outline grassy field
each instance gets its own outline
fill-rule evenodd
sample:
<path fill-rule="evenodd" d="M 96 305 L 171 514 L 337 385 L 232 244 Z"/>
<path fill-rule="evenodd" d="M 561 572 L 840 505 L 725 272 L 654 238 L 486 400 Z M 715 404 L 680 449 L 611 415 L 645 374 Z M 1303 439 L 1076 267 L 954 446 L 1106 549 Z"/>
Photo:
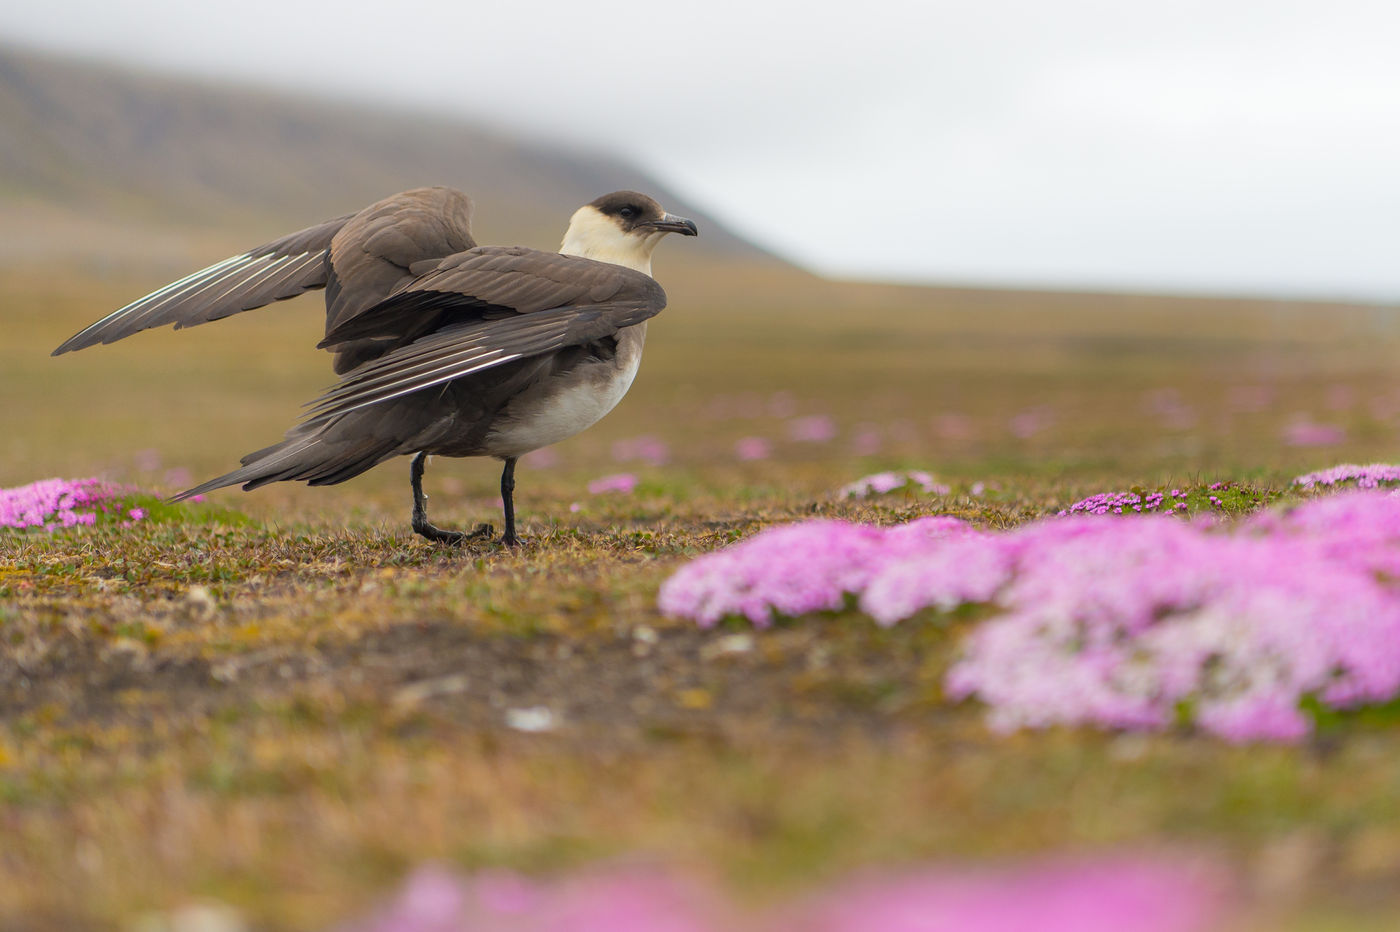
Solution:
<path fill-rule="evenodd" d="M 1259 928 L 1384 928 L 1400 907 L 1400 735 L 1357 725 L 1300 747 L 1230 746 L 1198 735 L 1124 736 L 1065 730 L 997 738 L 974 706 L 944 702 L 939 685 L 961 630 L 956 618 L 879 627 L 857 615 L 815 618 L 756 634 L 751 651 L 721 653 L 717 640 L 744 628 L 704 632 L 656 613 L 656 588 L 683 561 L 770 525 L 819 514 L 888 524 L 939 512 L 1002 528 L 1051 513 L 1093 492 L 1233 480 L 1263 493 L 1284 492 L 1293 475 L 1342 462 L 1392 461 L 1400 434 L 1400 319 L 1392 309 L 836 286 L 805 280 L 781 289 L 743 271 L 666 274 L 672 306 L 652 325 L 646 363 L 629 397 L 608 420 L 517 474 L 524 548 L 438 549 L 410 535 L 406 459 L 334 488 L 222 491 L 173 519 L 108 530 L 0 535 L 0 928 L 108 928 L 206 896 L 232 905 L 258 929 L 314 929 L 362 912 L 423 860 L 549 872 L 617 857 L 644 857 L 717 879 L 745 901 L 768 901 L 862 868 L 1014 858 L 1051 852 L 1184 851 L 1219 858 Z M 1 486 L 94 474 L 162 493 L 229 469 L 243 453 L 274 441 L 331 376 L 315 345 L 320 307 L 308 298 L 188 332 L 159 332 L 53 360 L 47 352 L 76 329 L 161 282 L 35 269 L 0 276 Z M 495 463 L 436 459 L 427 471 L 433 519 L 450 527 L 499 520 Z M 952 492 L 851 504 L 833 496 L 841 484 L 887 467 L 931 470 Z M 589 494 L 589 481 L 623 471 L 640 478 L 632 494 Z M 548 708 L 555 726 L 542 734 L 512 729 L 513 713 Z M 666 462 L 626 460 L 628 449 L 661 444 Z M 767 442 L 766 458 L 736 456 L 744 440 Z"/>

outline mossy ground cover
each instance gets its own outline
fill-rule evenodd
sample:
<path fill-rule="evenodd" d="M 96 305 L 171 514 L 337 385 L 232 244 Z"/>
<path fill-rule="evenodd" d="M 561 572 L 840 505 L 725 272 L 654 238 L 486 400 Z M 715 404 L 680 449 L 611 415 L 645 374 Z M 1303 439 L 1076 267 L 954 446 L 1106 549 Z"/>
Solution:
<path fill-rule="evenodd" d="M 885 524 L 950 513 L 984 527 L 1008 527 L 1054 513 L 1095 492 L 1186 490 L 1190 509 L 1238 513 L 1293 497 L 1292 476 L 1340 462 L 1395 461 L 1400 432 L 1400 331 L 1388 310 L 1197 302 L 1170 304 L 1020 295 L 987 307 L 971 292 L 922 299 L 878 292 L 867 307 L 734 306 L 718 285 L 672 288 L 634 392 L 608 420 L 517 476 L 524 547 L 437 548 L 408 533 L 407 460 L 330 490 L 285 485 L 174 508 L 147 501 L 148 519 L 127 526 L 0 535 L 0 926 L 102 929 L 203 896 L 230 903 L 261 928 L 314 928 L 357 913 L 423 860 L 548 872 L 618 857 L 646 857 L 716 877 L 758 901 L 864 868 L 1162 846 L 1221 856 L 1253 904 L 1302 928 L 1366 927 L 1400 906 L 1400 742 L 1389 716 L 1333 722 L 1306 745 L 1232 747 L 1188 731 L 1146 737 L 1070 730 L 994 737 L 975 705 L 947 703 L 939 686 L 973 612 L 881 628 L 854 613 L 817 617 L 759 632 L 733 625 L 705 633 L 657 614 L 656 589 L 685 560 L 775 524 L 820 514 Z M 0 282 L 8 338 L 0 346 L 0 382 L 7 402 L 0 445 L 0 487 L 52 476 L 102 476 L 161 495 L 228 468 L 243 453 L 275 440 L 330 377 L 315 344 L 318 308 L 304 300 L 184 333 L 155 333 L 55 360 L 46 352 L 73 331 L 149 285 L 14 272 Z M 493 463 L 437 460 L 428 467 L 431 515 L 443 526 L 499 520 Z M 834 490 L 881 469 L 927 469 L 951 491 L 841 501 Z M 665 446 L 664 463 L 615 458 L 613 445 L 644 436 Z M 632 493 L 588 494 L 588 481 L 625 470 L 640 479 Z M 818 441 L 795 420 L 826 419 L 832 438 Z M 744 460 L 735 450 L 757 436 L 770 455 Z"/>

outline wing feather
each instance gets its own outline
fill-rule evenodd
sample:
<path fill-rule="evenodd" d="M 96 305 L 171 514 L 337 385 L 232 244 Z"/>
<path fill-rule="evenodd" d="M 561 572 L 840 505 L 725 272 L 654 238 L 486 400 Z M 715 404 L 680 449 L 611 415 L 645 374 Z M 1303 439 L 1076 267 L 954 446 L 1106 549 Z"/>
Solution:
<path fill-rule="evenodd" d="M 324 287 L 327 280 L 327 254 L 333 237 L 351 217 L 346 215 L 291 234 L 197 271 L 115 311 L 71 337 L 52 352 L 54 356 L 101 343 L 108 344 L 147 329 L 172 324 L 178 328 L 194 326 Z"/>
<path fill-rule="evenodd" d="M 438 327 L 482 319 L 524 315 L 571 306 L 642 303 L 664 307 L 665 293 L 650 276 L 618 265 L 515 246 L 481 246 L 445 257 L 433 268 L 404 281 L 382 301 L 329 328 L 319 346 L 330 347 L 364 338 L 412 340 Z"/>
<path fill-rule="evenodd" d="M 367 406 L 430 388 L 522 358 L 553 352 L 569 346 L 586 345 L 655 316 L 664 306 L 664 298 L 660 303 L 634 302 L 556 308 L 518 317 L 450 326 L 387 353 L 347 373 L 342 380 L 308 405 L 307 423 L 321 423 Z"/>
<path fill-rule="evenodd" d="M 563 311 L 537 315 L 541 320 L 522 318 L 450 327 L 435 333 L 421 341 L 393 351 L 354 370 L 309 405 L 308 421 L 316 422 L 330 419 L 360 408 L 424 389 L 521 358 L 560 348 L 568 330 L 570 313 Z"/>

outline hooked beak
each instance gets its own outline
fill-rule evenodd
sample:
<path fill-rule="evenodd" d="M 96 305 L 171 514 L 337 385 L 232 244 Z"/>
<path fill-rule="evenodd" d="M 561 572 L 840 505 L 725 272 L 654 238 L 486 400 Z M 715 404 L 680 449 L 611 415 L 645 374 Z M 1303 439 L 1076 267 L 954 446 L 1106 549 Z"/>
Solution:
<path fill-rule="evenodd" d="M 691 220 L 667 213 L 658 220 L 648 222 L 645 225 L 659 232 L 673 232 L 688 236 L 695 236 L 699 234 L 696 224 Z"/>

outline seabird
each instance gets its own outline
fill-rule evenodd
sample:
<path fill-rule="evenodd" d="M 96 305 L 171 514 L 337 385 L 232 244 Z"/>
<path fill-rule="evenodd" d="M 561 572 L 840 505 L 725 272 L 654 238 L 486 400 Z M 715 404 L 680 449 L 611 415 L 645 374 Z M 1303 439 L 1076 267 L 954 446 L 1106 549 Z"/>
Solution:
<path fill-rule="evenodd" d="M 392 457 L 411 454 L 412 528 L 432 541 L 450 544 L 495 533 L 484 524 L 470 535 L 436 527 L 428 521 L 422 481 L 426 456 L 492 456 L 504 461 L 501 483 L 506 545 L 517 545 L 513 497 L 517 458 L 580 432 L 604 417 L 628 391 L 638 369 L 649 319 L 665 308 L 665 292 L 651 276 L 651 254 L 665 234 L 698 235 L 695 222 L 665 212 L 653 198 L 629 190 L 607 194 L 574 212 L 558 254 L 517 246 L 477 246 L 470 229 L 472 201 L 456 189 L 435 187 L 406 190 L 351 214 L 299 231 L 200 270 L 125 306 L 73 336 L 52 353 L 57 355 L 164 325 L 195 326 L 324 287 L 327 329 L 318 347 L 331 350 L 340 381 L 308 405 L 309 410 L 280 442 L 242 457 L 242 467 L 178 494 L 176 501 L 240 482 L 246 491 L 283 479 L 324 486 L 345 481 Z"/>

